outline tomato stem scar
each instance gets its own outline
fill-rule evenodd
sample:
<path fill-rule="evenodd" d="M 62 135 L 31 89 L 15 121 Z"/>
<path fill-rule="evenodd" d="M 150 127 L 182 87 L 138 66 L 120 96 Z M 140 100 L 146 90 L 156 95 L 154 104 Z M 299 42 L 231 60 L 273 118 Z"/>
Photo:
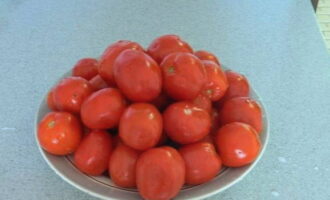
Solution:
<path fill-rule="evenodd" d="M 55 121 L 50 121 L 48 124 L 48 128 L 53 128 L 55 125 Z"/>
<path fill-rule="evenodd" d="M 168 69 L 169 74 L 170 73 L 174 73 L 175 71 L 175 67 L 174 66 L 170 66 Z"/>

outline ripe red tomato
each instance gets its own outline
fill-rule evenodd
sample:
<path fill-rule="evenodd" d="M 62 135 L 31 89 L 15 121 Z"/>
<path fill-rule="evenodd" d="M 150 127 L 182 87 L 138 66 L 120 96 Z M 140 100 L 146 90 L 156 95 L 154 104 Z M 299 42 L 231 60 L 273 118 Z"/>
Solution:
<path fill-rule="evenodd" d="M 162 83 L 162 79 L 161 70 L 157 63 L 149 56 L 143 52 L 129 49 L 122 52 L 117 58 L 113 66 L 114 77 L 119 88 L 123 93 L 126 97 L 132 101 L 139 102 L 145 102 L 150 101 L 156 98 L 161 93 Z"/>
<path fill-rule="evenodd" d="M 229 85 L 229 86 L 226 93 L 223 98 L 223 101 L 236 97 L 248 97 L 250 92 L 248 80 L 247 81 L 246 77 L 236 72 L 228 70 L 228 71 L 225 72 Z"/>
<path fill-rule="evenodd" d="M 157 200 L 168 200 L 172 198 L 177 195 L 184 183 L 185 175 L 185 165 L 183 160 L 179 153 L 175 149 L 171 147 L 160 147 L 150 149 L 141 154 L 137 162 L 136 167 L 136 180 L 138 189 L 140 193 L 144 199 Z"/>
<path fill-rule="evenodd" d="M 168 136 L 174 141 L 181 144 L 187 144 L 199 141 L 203 138 L 209 133 L 211 126 L 211 121 L 210 114 L 206 111 L 195 106 L 191 103 L 187 102 L 179 102 L 172 104 L 164 111 L 163 115 L 164 125 L 164 129 Z"/>
<path fill-rule="evenodd" d="M 218 151 L 224 165 L 230 167 L 240 167 L 248 164 L 254 161 L 258 155 L 260 150 L 261 146 L 258 135 L 254 128 L 247 124 L 238 122 L 234 122 L 225 125 L 218 130 L 216 137 L 216 143 Z"/>
<path fill-rule="evenodd" d="M 199 142 L 197 143 L 185 145 L 179 149 L 179 153 L 180 153 L 185 162 L 186 170 L 185 182 L 188 184 L 195 185 L 204 183 L 214 178 L 221 169 L 221 162 L 220 158 L 217 154 L 213 145 L 213 144 L 206 142 Z"/>
<path fill-rule="evenodd" d="M 222 107 L 219 112 L 219 119 L 221 124 L 225 124 L 233 122 L 241 122 L 246 123 L 250 125 L 255 128 L 258 133 L 261 133 L 262 129 L 262 112 L 260 107 L 258 103 L 254 100 L 248 97 L 238 97 L 227 100 Z"/>
<path fill-rule="evenodd" d="M 105 131 L 98 130 L 94 130 L 84 137 L 81 143 L 78 147 L 74 154 L 74 162 L 76 167 L 81 171 L 89 175 L 97 176 L 100 175 L 107 170 L 110 157 L 112 150 L 112 142 L 110 134 Z"/>
<path fill-rule="evenodd" d="M 204 93 L 213 101 L 217 101 L 222 97 L 223 97 L 228 87 L 228 82 L 225 74 L 222 70 L 221 67 L 214 62 L 212 61 L 202 61 L 204 65 L 207 77 L 207 82 L 204 88 Z"/>
<path fill-rule="evenodd" d="M 109 166 L 109 174 L 113 182 L 118 186 L 127 188 L 136 187 L 136 175 L 135 171 L 136 167 L 136 162 L 139 156 L 140 152 L 131 148 L 127 146 L 122 143 L 121 142 L 113 152 L 110 159 Z"/>
<path fill-rule="evenodd" d="M 57 110 L 54 100 L 54 89 L 51 89 L 48 94 L 47 97 L 47 102 L 48 108 L 54 111 Z"/>
<path fill-rule="evenodd" d="M 113 75 L 113 65 L 118 55 L 123 51 L 127 49 L 131 49 L 141 51 L 143 51 L 143 49 L 138 43 L 130 41 L 125 40 L 121 40 L 112 44 L 105 50 L 100 59 L 98 71 L 103 80 L 107 82 L 110 85 L 115 85 L 115 81 Z"/>
<path fill-rule="evenodd" d="M 199 59 L 204 60 L 212 61 L 218 64 L 219 66 L 220 64 L 220 62 L 219 61 L 215 55 L 207 51 L 201 50 L 194 52 L 194 55 L 198 57 Z"/>
<path fill-rule="evenodd" d="M 182 40 L 179 36 L 175 35 L 164 35 L 159 37 L 152 41 L 148 48 L 147 53 L 154 59 L 159 63 L 161 63 L 164 58 L 168 55 L 175 52 L 183 52 L 192 53 L 193 51 L 189 44 Z"/>
<path fill-rule="evenodd" d="M 81 77 L 87 80 L 89 80 L 91 79 L 98 74 L 98 62 L 96 59 L 92 58 L 83 58 L 76 63 L 72 70 L 72 76 L 76 76 Z"/>
<path fill-rule="evenodd" d="M 81 117 L 84 124 L 88 127 L 92 129 L 107 129 L 115 127 L 118 125 L 120 118 L 126 107 L 126 102 L 123 96 L 118 89 L 112 88 L 106 88 L 98 91 L 89 96 L 83 104 L 81 110 Z"/>
<path fill-rule="evenodd" d="M 211 113 L 212 108 L 212 104 L 210 98 L 203 94 L 199 94 L 192 102 L 196 107 L 203 109 L 209 113 Z"/>
<path fill-rule="evenodd" d="M 84 101 L 93 91 L 89 83 L 86 79 L 79 77 L 68 77 L 63 79 L 62 79 L 59 83 L 54 89 L 53 98 L 56 108 L 61 111 L 65 111 L 75 113 L 79 113 L 81 108 L 81 105 Z"/>
<path fill-rule="evenodd" d="M 152 104 L 142 103 L 134 103 L 129 106 L 125 111 L 122 116 L 120 120 L 119 129 L 119 135 L 122 141 L 127 145 L 135 149 L 140 150 L 145 150 L 149 148 L 154 147 L 158 143 L 162 133 L 162 117 L 158 110 Z"/>
<path fill-rule="evenodd" d="M 203 65 L 201 61 L 195 56 L 189 53 L 172 53 L 164 59 L 161 65 L 163 72 L 163 85 L 164 89 L 168 95 L 174 99 L 179 100 L 191 100 L 197 97 L 203 88 L 206 82 L 206 73 Z"/>
<path fill-rule="evenodd" d="M 109 87 L 108 86 L 108 84 L 102 79 L 100 75 L 97 75 L 90 80 L 89 81 L 89 82 L 91 86 L 94 90 L 95 91 Z"/>
<path fill-rule="evenodd" d="M 39 122 L 38 129 L 38 140 L 42 148 L 48 152 L 55 155 L 67 155 L 75 151 L 79 144 L 81 139 L 82 133 L 81 127 L 79 122 L 77 118 L 73 115 L 67 112 L 51 112 L 44 116 L 44 118 Z"/>

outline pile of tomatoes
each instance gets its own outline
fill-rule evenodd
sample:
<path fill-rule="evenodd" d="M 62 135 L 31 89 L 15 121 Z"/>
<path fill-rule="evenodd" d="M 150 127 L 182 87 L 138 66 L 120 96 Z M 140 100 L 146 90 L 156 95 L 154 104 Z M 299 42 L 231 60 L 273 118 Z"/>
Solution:
<path fill-rule="evenodd" d="M 222 167 L 241 167 L 254 161 L 261 150 L 259 135 L 262 131 L 262 112 L 259 104 L 249 96 L 249 83 L 243 75 L 232 71 L 224 71 L 215 55 L 206 51 L 193 51 L 189 44 L 176 35 L 165 35 L 154 39 L 146 50 L 136 42 L 121 40 L 110 45 L 98 60 L 91 58 L 85 58 L 78 61 L 72 70 L 72 76 L 63 79 L 48 93 L 47 104 L 52 111 L 45 115 L 38 125 L 38 142 L 44 150 L 52 154 L 61 156 L 73 154 L 75 166 L 85 174 L 96 176 L 107 173 L 115 184 L 122 187 L 137 188 L 143 198 L 151 200 L 167 200 L 176 196 L 184 184 L 195 185 L 204 183 L 214 178 L 220 171 Z"/>

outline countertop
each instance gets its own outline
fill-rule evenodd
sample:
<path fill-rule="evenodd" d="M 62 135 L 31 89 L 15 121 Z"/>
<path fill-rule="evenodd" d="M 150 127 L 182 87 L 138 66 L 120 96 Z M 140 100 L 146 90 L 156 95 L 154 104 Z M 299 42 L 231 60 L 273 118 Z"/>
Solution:
<path fill-rule="evenodd" d="M 0 3 L 0 153 L 0 199 L 12 200 L 39 199 L 48 200 L 95 199 L 65 182 L 50 169 L 39 153 L 34 136 L 34 119 L 41 99 L 59 76 L 70 69 L 77 60 L 84 57 L 98 57 L 109 44 L 120 39 L 129 39 L 147 46 L 152 39 L 163 34 L 172 33 L 180 35 L 196 49 L 205 49 L 215 53 L 226 66 L 245 74 L 266 105 L 270 120 L 270 141 L 264 156 L 253 171 L 243 180 L 229 189 L 208 199 L 235 200 L 266 200 L 270 199 L 299 200 L 330 200 L 330 58 L 323 41 L 309 0 L 229 1 L 174 1 L 113 1 L 101 0 L 97 1 L 3 0 Z"/>

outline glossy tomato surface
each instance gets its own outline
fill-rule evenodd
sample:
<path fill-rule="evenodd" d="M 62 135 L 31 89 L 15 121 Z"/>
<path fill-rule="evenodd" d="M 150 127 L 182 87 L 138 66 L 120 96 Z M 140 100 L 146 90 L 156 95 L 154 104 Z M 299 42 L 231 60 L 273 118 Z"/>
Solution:
<path fill-rule="evenodd" d="M 163 86 L 165 91 L 168 95 L 174 99 L 179 100 L 191 100 L 197 97 L 202 90 L 206 82 L 206 73 L 203 64 L 197 57 L 192 54 L 188 53 L 173 53 L 166 57 L 161 64 L 162 72 L 163 70 Z"/>
<path fill-rule="evenodd" d="M 182 40 L 179 36 L 175 35 L 164 35 L 159 37 L 152 41 L 147 50 L 147 53 L 152 57 L 159 63 L 161 63 L 164 58 L 168 55 L 172 53 L 178 52 L 182 52 L 193 53 L 192 49 L 188 43 Z"/>
<path fill-rule="evenodd" d="M 234 122 L 225 125 L 219 129 L 216 135 L 216 139 L 215 139 L 218 151 L 224 165 L 230 167 L 240 167 L 248 164 L 254 161 L 257 157 L 259 153 L 261 148 L 261 144 L 257 133 L 253 127 L 247 124 L 238 122 Z"/>
<path fill-rule="evenodd" d="M 129 106 L 125 111 L 122 116 L 120 120 L 119 131 L 119 135 L 122 141 L 127 145 L 135 149 L 140 150 L 145 150 L 152 147 L 156 146 L 159 141 L 162 134 L 163 125 L 162 118 L 161 114 L 159 112 L 156 107 L 151 104 L 143 103 L 134 103 Z"/>
<path fill-rule="evenodd" d="M 126 102 L 124 97 L 118 89 L 112 88 L 105 88 L 93 93 L 83 104 L 81 110 L 81 117 L 84 124 L 88 127 L 92 129 L 109 129 L 117 126 L 119 122 L 120 118 L 126 107 Z"/>
<path fill-rule="evenodd" d="M 193 104 L 188 102 L 179 102 L 172 104 L 164 111 L 163 115 L 164 125 L 164 129 L 168 136 L 174 141 L 181 144 L 187 144 L 199 141 L 207 135 L 210 131 L 211 125 L 211 121 L 210 114 L 206 111 L 197 107 Z"/>
<path fill-rule="evenodd" d="M 220 63 L 218 59 L 213 53 L 203 50 L 198 50 L 200 51 L 195 51 L 194 54 L 196 56 L 201 60 L 205 60 L 212 61 L 218 64 L 219 66 L 220 64 Z"/>
<path fill-rule="evenodd" d="M 99 66 L 98 70 L 100 75 L 104 81 L 105 80 L 109 85 L 115 85 L 115 81 L 113 75 L 113 65 L 118 55 L 123 51 L 127 49 L 131 49 L 141 51 L 143 51 L 143 49 L 138 43 L 126 40 L 120 40 L 110 45 L 104 52 L 101 57 L 99 62 Z"/>
<path fill-rule="evenodd" d="M 245 76 L 236 72 L 229 70 L 225 72 L 228 82 L 229 86 L 224 97 L 223 96 L 223 101 L 236 97 L 248 97 L 250 92 L 250 89 L 248 81 Z"/>
<path fill-rule="evenodd" d="M 136 169 L 136 177 L 137 185 L 139 192 L 144 199 L 157 200 L 167 200 L 171 199 L 177 195 L 184 183 L 185 175 L 185 165 L 183 160 L 179 153 L 174 148 L 165 146 L 164 147 L 154 148 L 148 150 L 141 154 L 137 162 Z"/>
<path fill-rule="evenodd" d="M 246 123 L 250 125 L 255 128 L 258 133 L 261 133 L 263 126 L 262 115 L 262 111 L 260 105 L 254 100 L 248 97 L 237 97 L 228 100 L 224 103 L 223 107 L 220 109 L 219 114 L 219 119 L 221 124 L 225 124 L 233 122 L 241 122 Z"/>
<path fill-rule="evenodd" d="M 202 93 L 198 95 L 192 102 L 195 106 L 200 108 L 203 109 L 209 113 L 211 113 L 212 107 L 212 103 L 209 97 L 208 97 Z"/>
<path fill-rule="evenodd" d="M 39 122 L 38 127 L 38 140 L 42 148 L 48 152 L 55 155 L 67 155 L 75 151 L 79 144 L 82 136 L 81 126 L 77 118 L 73 115 L 67 112 L 50 112 L 45 115 L 43 119 Z"/>
<path fill-rule="evenodd" d="M 128 99 L 134 102 L 147 102 L 152 100 L 156 98 L 161 93 L 162 85 L 162 79 L 161 70 L 157 63 L 148 55 L 143 52 L 129 49 L 122 52 L 117 58 L 115 62 L 113 67 L 114 77 L 119 88 Z"/>
<path fill-rule="evenodd" d="M 57 110 L 54 100 L 54 92 L 52 88 L 48 93 L 47 96 L 47 104 L 48 108 L 54 111 Z"/>
<path fill-rule="evenodd" d="M 136 171 L 135 173 L 137 159 L 138 159 L 140 152 L 134 149 L 129 147 L 123 143 L 119 143 L 115 150 L 113 152 L 110 159 L 109 166 L 109 173 L 112 181 L 117 185 L 121 187 L 129 188 L 136 187 Z"/>
<path fill-rule="evenodd" d="M 94 76 L 90 81 L 89 79 L 89 82 L 93 90 L 95 91 L 109 87 L 107 83 L 102 79 L 100 75 L 98 75 Z"/>
<path fill-rule="evenodd" d="M 208 142 L 197 142 L 197 143 L 185 145 L 179 149 L 179 152 L 183 158 L 185 162 L 186 171 L 185 182 L 188 184 L 195 185 L 207 182 L 216 176 L 220 172 L 221 166 L 221 161 L 219 156 L 218 156 L 212 143 Z"/>
<path fill-rule="evenodd" d="M 75 113 L 79 113 L 81 108 L 81 106 L 84 101 L 93 91 L 89 83 L 86 79 L 79 77 L 69 77 L 62 79 L 59 83 L 54 89 L 53 94 L 53 98 L 56 108 L 61 111 L 65 111 Z"/>
<path fill-rule="evenodd" d="M 204 87 L 204 94 L 209 97 L 212 101 L 217 101 L 221 99 L 224 95 L 227 90 L 228 86 L 228 82 L 225 73 L 224 73 L 219 65 L 212 61 L 203 61 L 204 66 L 205 68 L 207 80 L 206 84 Z"/>
<path fill-rule="evenodd" d="M 74 154 L 74 162 L 76 167 L 81 171 L 89 175 L 95 176 L 100 175 L 107 170 L 110 157 L 112 150 L 112 142 L 110 134 L 108 132 L 99 130 L 94 130 L 85 136 L 77 149 Z"/>
<path fill-rule="evenodd" d="M 79 60 L 74 66 L 72 70 L 72 76 L 76 76 L 81 77 L 87 80 L 89 80 L 91 79 L 98 74 L 98 62 L 96 59 L 92 58 L 84 58 L 80 60 Z"/>

